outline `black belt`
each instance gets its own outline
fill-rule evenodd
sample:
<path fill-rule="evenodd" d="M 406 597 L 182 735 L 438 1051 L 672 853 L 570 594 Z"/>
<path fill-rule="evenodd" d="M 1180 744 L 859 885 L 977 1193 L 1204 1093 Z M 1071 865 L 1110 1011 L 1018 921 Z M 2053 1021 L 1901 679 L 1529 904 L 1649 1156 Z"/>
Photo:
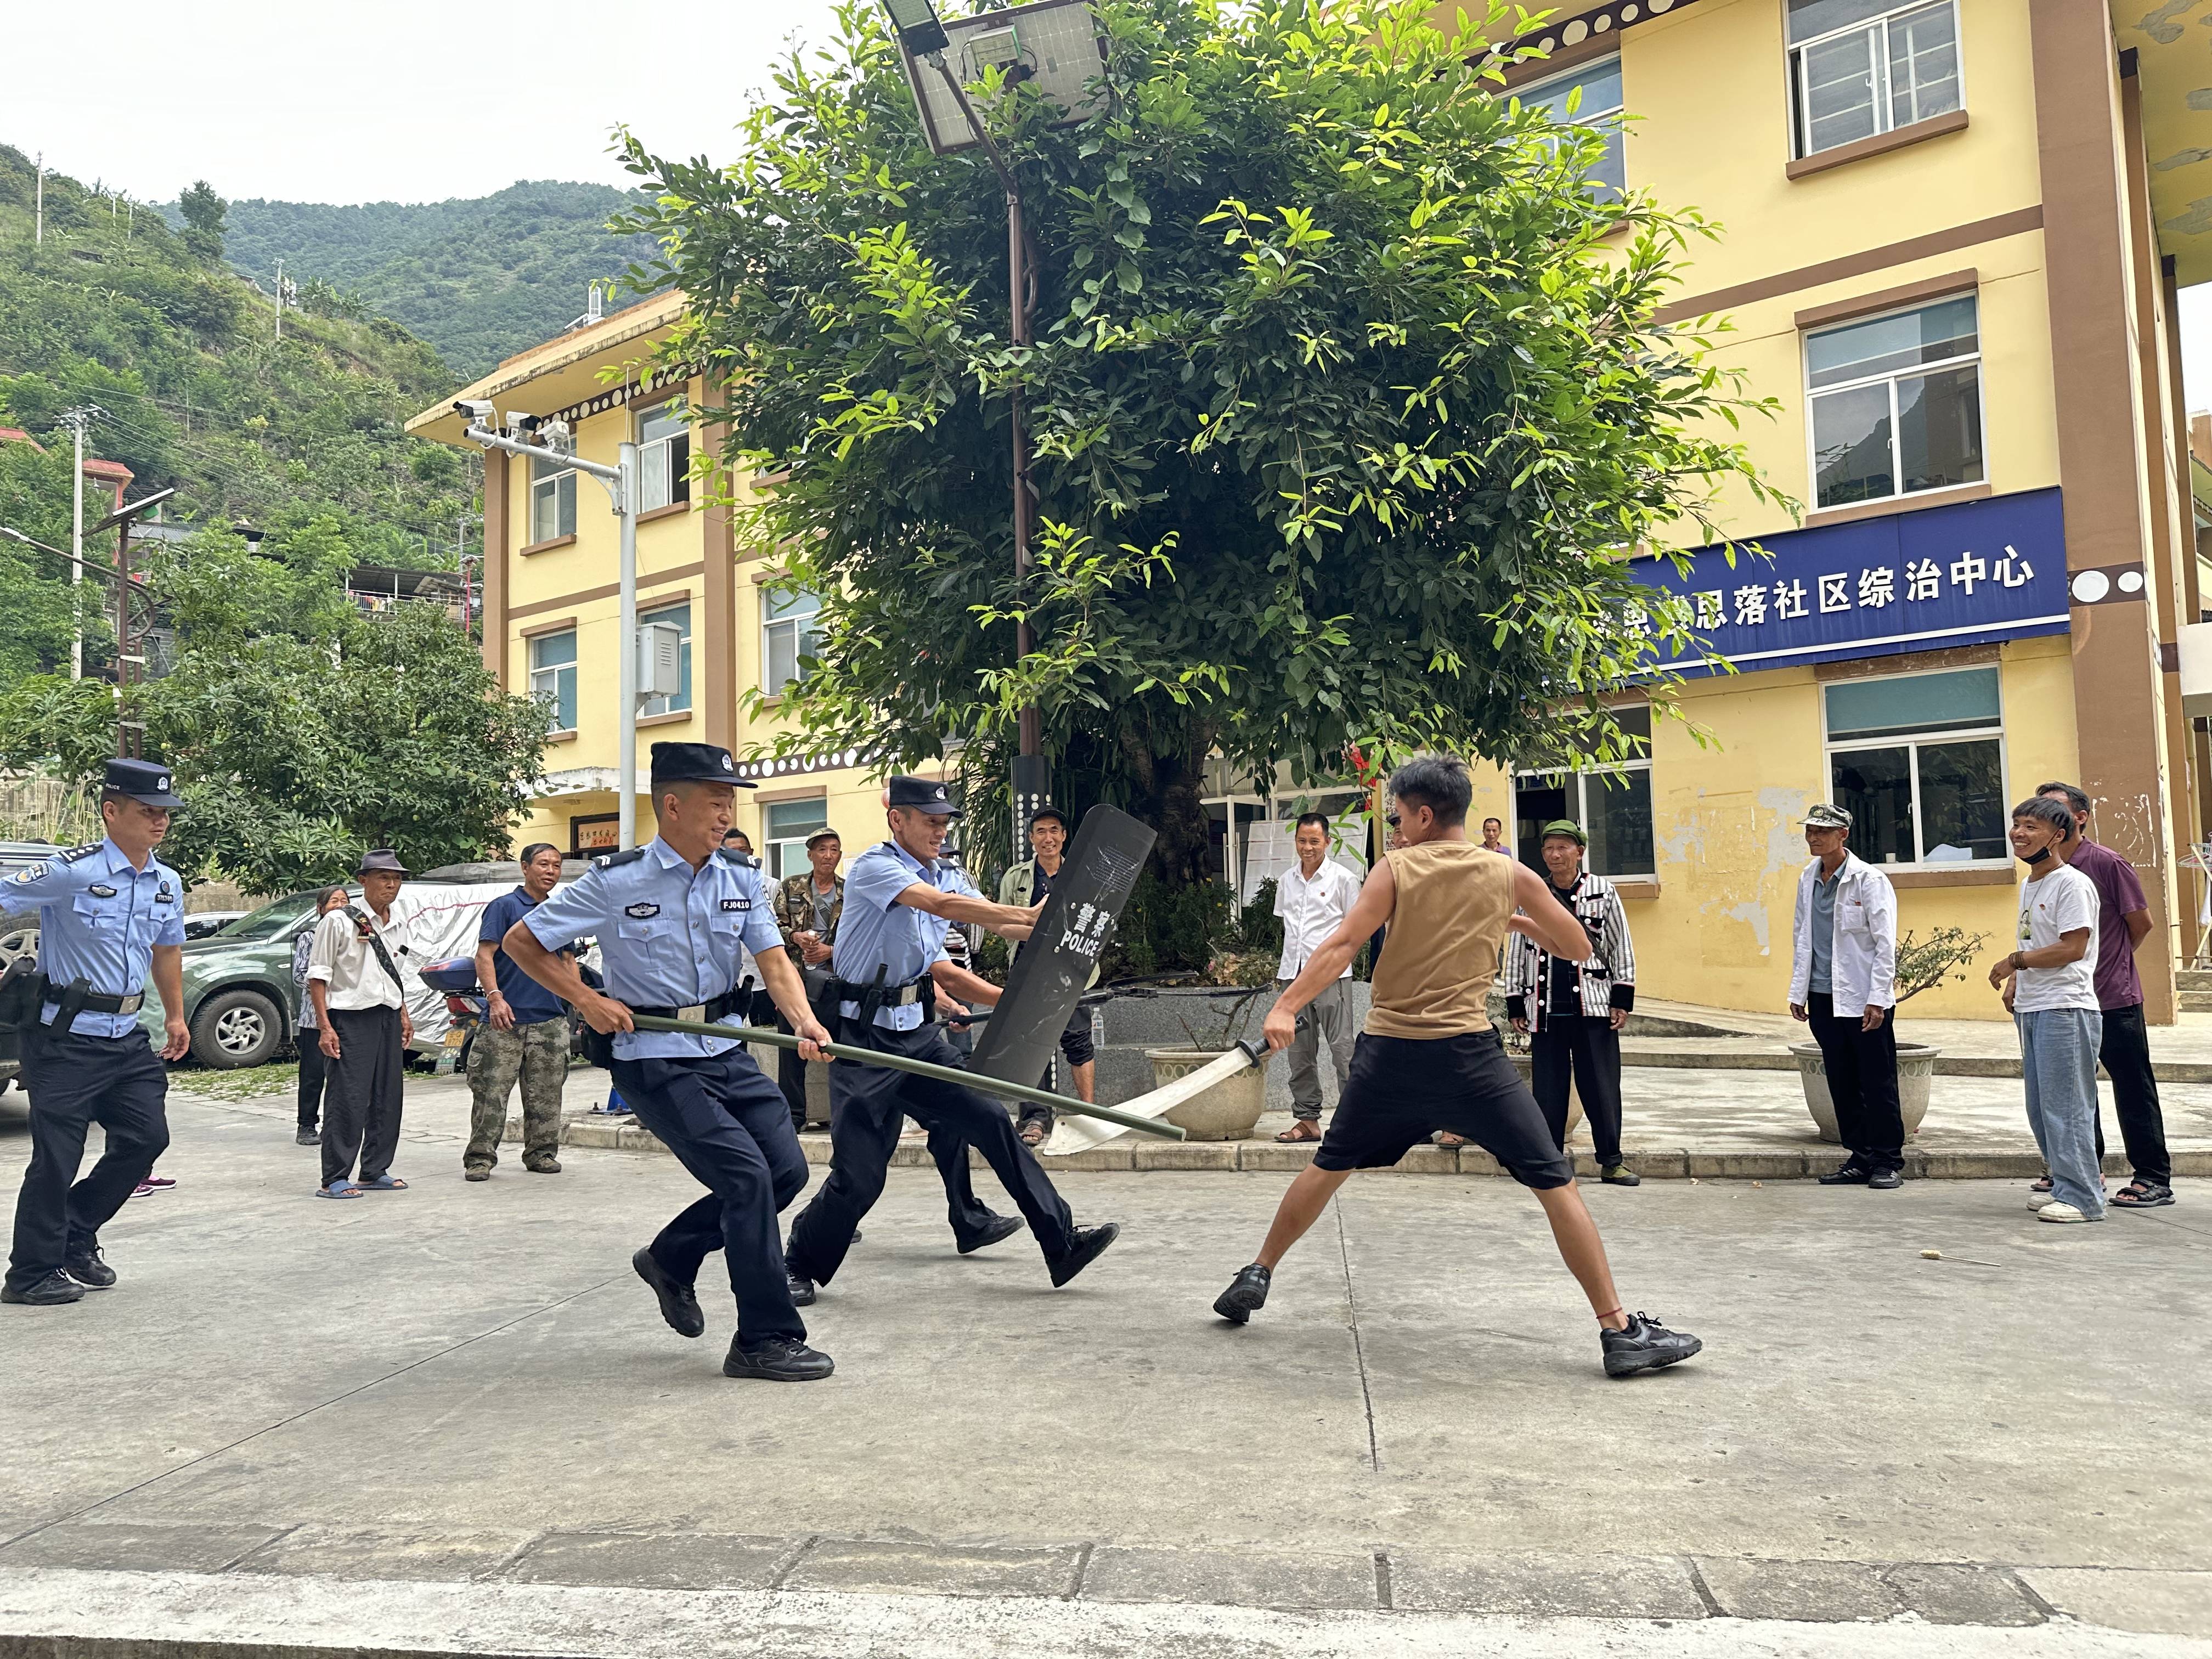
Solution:
<path fill-rule="evenodd" d="M 64 988 L 49 978 L 43 980 L 43 1000 L 58 1005 L 73 1004 L 75 1012 L 108 1014 L 136 1014 L 143 1007 L 145 999 L 143 992 L 125 995 L 110 995 L 92 992 L 82 979 Z"/>
<path fill-rule="evenodd" d="M 923 1000 L 926 994 L 925 988 L 934 983 L 930 975 L 925 975 L 898 985 L 878 985 L 832 979 L 830 994 L 839 1002 L 860 1002 L 873 999 L 879 1008 L 910 1006 Z"/>
<path fill-rule="evenodd" d="M 683 1006 L 658 1006 L 630 1005 L 633 1012 L 654 1018 L 711 1022 L 720 1021 L 732 1012 L 744 1012 L 750 1009 L 750 988 L 747 987 L 732 990 L 703 1004 Z"/>

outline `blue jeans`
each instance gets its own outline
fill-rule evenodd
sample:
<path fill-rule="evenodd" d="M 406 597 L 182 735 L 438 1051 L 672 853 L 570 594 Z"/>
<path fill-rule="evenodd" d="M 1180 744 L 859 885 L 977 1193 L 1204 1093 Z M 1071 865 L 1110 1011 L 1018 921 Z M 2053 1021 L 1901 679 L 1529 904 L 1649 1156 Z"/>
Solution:
<path fill-rule="evenodd" d="M 2061 1009 L 2015 1013 L 2015 1021 L 2021 1041 L 2027 1115 L 2051 1176 L 2053 1198 L 2078 1208 L 2085 1216 L 2101 1219 L 2105 1212 L 2102 1176 L 2096 1149 L 2097 1117 L 2096 1075 L 2103 1015 L 2095 1010 Z"/>

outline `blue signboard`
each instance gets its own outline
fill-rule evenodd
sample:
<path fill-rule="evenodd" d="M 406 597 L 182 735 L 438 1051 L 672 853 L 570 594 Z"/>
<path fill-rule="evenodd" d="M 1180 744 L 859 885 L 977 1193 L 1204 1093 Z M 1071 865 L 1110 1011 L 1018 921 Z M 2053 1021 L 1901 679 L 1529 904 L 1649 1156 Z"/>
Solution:
<path fill-rule="evenodd" d="M 1665 559 L 1638 560 L 1635 574 L 1655 592 L 1654 603 L 1681 606 L 1698 642 L 1679 653 L 1662 647 L 1661 665 L 1684 673 L 1711 672 L 1702 660 L 1710 653 L 1744 671 L 1894 653 L 2064 632 L 2069 625 L 2069 597 L 2060 490 L 2052 488 L 1759 538 L 1771 561 L 1739 551 L 1733 568 L 1717 548 L 1698 550 L 1686 578 Z"/>

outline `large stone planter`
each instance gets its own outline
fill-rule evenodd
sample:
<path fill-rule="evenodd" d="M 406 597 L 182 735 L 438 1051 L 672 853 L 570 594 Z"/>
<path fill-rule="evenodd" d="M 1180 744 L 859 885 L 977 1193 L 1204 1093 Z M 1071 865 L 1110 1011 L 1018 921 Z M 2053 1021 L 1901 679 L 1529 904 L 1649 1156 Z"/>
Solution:
<path fill-rule="evenodd" d="M 1914 1139 L 1928 1110 L 1935 1064 L 1942 1051 L 1937 1047 L 1902 1042 L 1897 1044 L 1900 1112 L 1906 1140 Z M 1822 1054 L 1818 1044 L 1810 1041 L 1792 1044 L 1790 1051 L 1797 1063 L 1808 1108 L 1818 1127 L 1820 1139 L 1826 1143 L 1841 1144 L 1833 1103 L 1826 1078 Z"/>
<path fill-rule="evenodd" d="M 1266 1074 L 1264 1067 L 1249 1067 L 1215 1084 L 1200 1094 L 1164 1113 L 1164 1120 L 1183 1128 L 1193 1140 L 1232 1140 L 1248 1138 L 1261 1115 L 1266 1103 Z M 1219 1057 L 1219 1052 L 1179 1048 L 1146 1049 L 1146 1054 L 1152 1067 L 1156 1088 L 1173 1083 Z"/>
<path fill-rule="evenodd" d="M 1566 1129 L 1567 1137 L 1571 1141 L 1583 1122 L 1584 1115 L 1577 1088 L 1571 1081 L 1568 1097 L 1567 1124 Z M 1533 1057 L 1529 1053 L 1508 1050 L 1508 1054 L 1522 1081 L 1533 1087 Z"/>

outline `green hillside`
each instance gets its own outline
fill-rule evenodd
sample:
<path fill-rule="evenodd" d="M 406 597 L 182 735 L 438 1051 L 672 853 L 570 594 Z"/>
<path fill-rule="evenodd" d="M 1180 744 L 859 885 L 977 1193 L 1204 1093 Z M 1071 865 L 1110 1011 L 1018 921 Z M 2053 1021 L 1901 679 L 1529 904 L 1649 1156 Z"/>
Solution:
<path fill-rule="evenodd" d="M 233 264 L 270 288 L 279 258 L 289 277 L 316 278 L 355 295 L 431 343 L 464 378 L 475 378 L 503 359 L 558 332 L 584 311 L 590 283 L 618 276 L 630 261 L 647 258 L 654 250 L 649 238 L 611 236 L 604 228 L 608 217 L 636 202 L 633 193 L 591 184 L 526 180 L 485 198 L 417 204 L 387 203 L 342 206 L 252 199 L 229 204 L 227 255 Z"/>

